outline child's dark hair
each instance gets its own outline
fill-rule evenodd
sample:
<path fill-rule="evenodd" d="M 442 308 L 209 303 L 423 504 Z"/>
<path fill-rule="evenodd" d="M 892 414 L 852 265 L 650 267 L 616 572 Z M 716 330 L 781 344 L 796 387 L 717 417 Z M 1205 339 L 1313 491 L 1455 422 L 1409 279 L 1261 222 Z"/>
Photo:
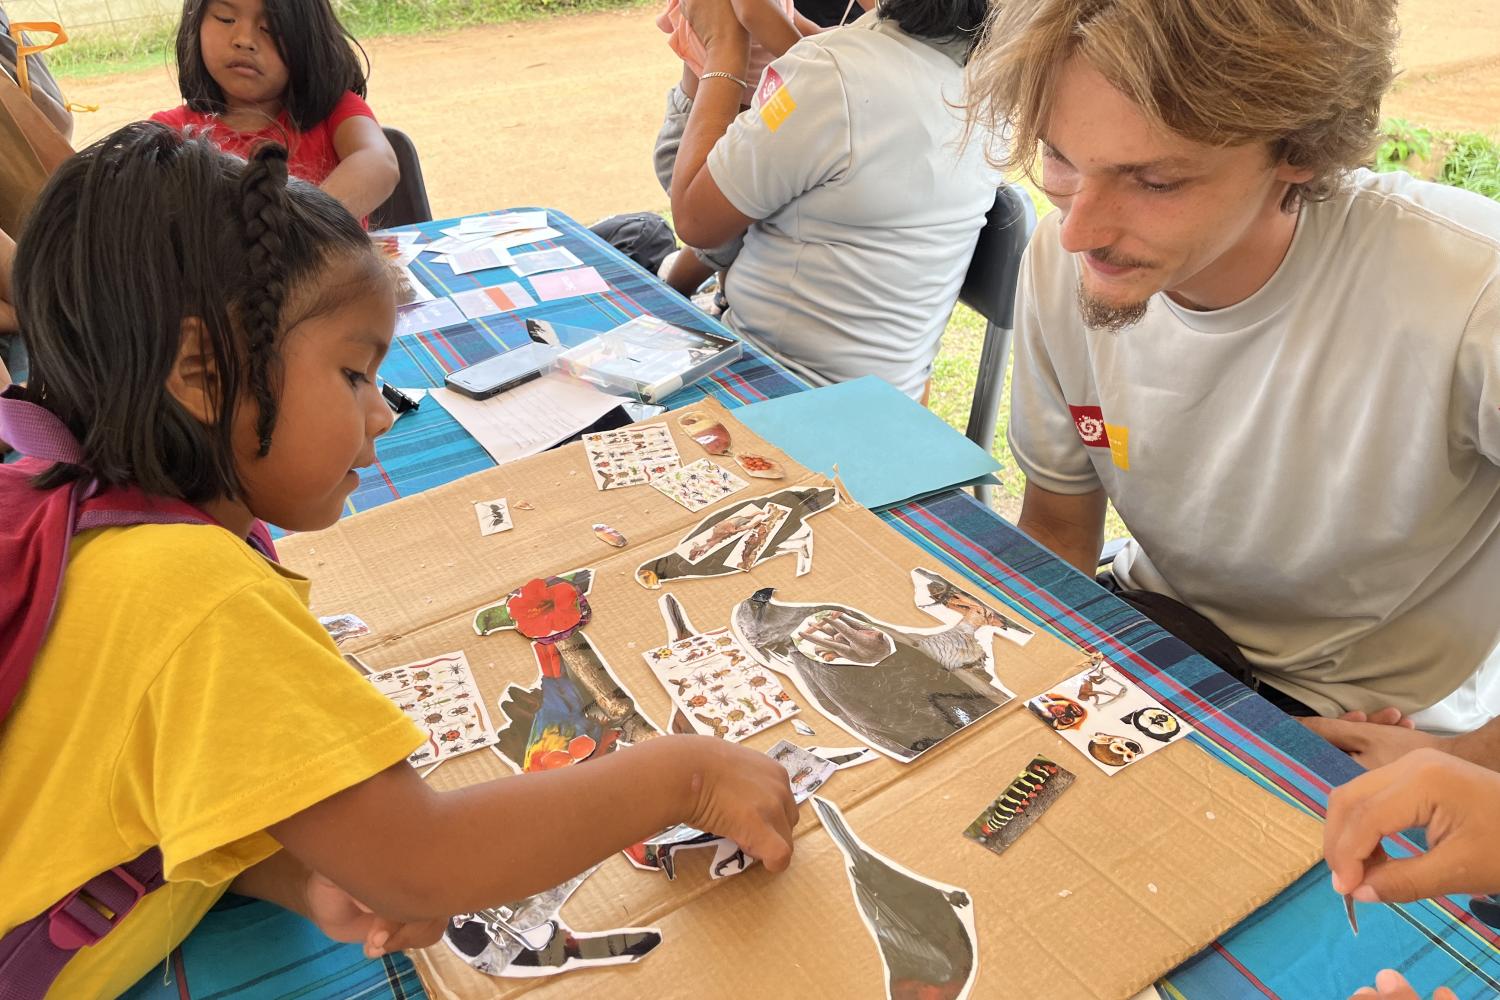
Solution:
<path fill-rule="evenodd" d="M 346 92 L 352 91 L 362 98 L 366 96 L 368 57 L 336 16 L 329 0 L 264 0 L 264 10 L 273 41 L 288 72 L 288 83 L 281 103 L 299 131 L 308 131 L 326 119 Z M 185 0 L 176 40 L 179 90 L 188 107 L 199 113 L 222 113 L 226 106 L 223 92 L 209 72 L 202 58 L 199 34 L 211 0 Z"/>
<path fill-rule="evenodd" d="M 278 330 L 343 305 L 364 286 L 329 289 L 311 302 L 296 294 L 297 315 L 284 315 L 289 295 L 341 257 L 375 253 L 364 230 L 339 202 L 308 183 L 287 179 L 285 150 L 272 144 L 259 148 L 248 163 L 221 152 L 206 139 L 184 138 L 167 126 L 144 122 L 126 126 L 67 160 L 41 193 L 17 249 L 13 285 L 19 322 L 32 358 L 26 397 L 54 413 L 83 445 L 83 466 L 54 466 L 38 479 L 44 489 L 88 475 L 106 485 L 136 484 L 148 493 L 197 502 L 240 494 L 230 437 L 237 408 L 245 392 L 255 399 L 261 455 L 268 451 L 279 397 Z M 180 352 L 184 322 L 200 320 L 215 374 L 208 387 L 218 414 L 212 425 L 201 422 L 182 406 L 166 385 Z"/>
<path fill-rule="evenodd" d="M 879 0 L 878 16 L 894 22 L 906 33 L 916 37 L 941 41 L 967 40 L 966 56 L 972 53 L 979 40 L 988 11 L 988 0 Z"/>

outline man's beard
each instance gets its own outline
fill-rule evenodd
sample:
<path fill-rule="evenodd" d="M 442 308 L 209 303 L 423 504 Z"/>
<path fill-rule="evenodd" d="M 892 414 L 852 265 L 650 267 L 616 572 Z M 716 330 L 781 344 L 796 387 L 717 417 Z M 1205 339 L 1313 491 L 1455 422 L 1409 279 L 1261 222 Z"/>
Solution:
<path fill-rule="evenodd" d="M 1090 295 L 1080 275 L 1077 292 L 1077 300 L 1082 321 L 1090 329 L 1117 333 L 1140 321 L 1148 311 L 1149 299 L 1123 304 L 1115 304 Z"/>

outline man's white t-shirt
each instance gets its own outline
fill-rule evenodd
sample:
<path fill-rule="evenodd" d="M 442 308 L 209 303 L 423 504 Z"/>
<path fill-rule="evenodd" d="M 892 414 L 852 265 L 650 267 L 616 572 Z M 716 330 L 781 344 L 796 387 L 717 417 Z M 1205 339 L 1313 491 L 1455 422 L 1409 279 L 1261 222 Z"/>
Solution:
<path fill-rule="evenodd" d="M 1085 329 L 1077 309 L 1078 263 L 1060 247 L 1056 212 L 1039 225 L 1022 269 L 1010 445 L 1029 481 L 1049 491 L 1075 495 L 1103 487 L 1135 539 L 1113 565 L 1121 585 L 1167 594 L 1205 614 L 1239 645 L 1262 679 L 1325 714 L 1393 705 L 1408 713 L 1431 707 L 1473 681 L 1500 641 L 1500 204 L 1471 193 L 1392 174 L 1357 171 L 1332 199 L 1302 207 L 1293 243 L 1275 276 L 1249 299 L 1222 310 L 1192 312 L 1158 293 L 1141 322 L 1118 333 Z M 1498 710 L 1478 703 L 1442 728 L 1473 728 Z"/>
<path fill-rule="evenodd" d="M 720 190 L 737 210 L 756 221 L 726 278 L 727 321 L 734 330 L 816 385 L 876 374 L 915 398 L 921 395 L 985 216 L 994 201 L 1000 178 L 984 158 L 989 134 L 980 129 L 965 143 L 962 111 L 964 43 L 923 42 L 871 12 L 850 26 L 807 37 L 766 68 L 754 100 L 711 150 L 706 164 Z"/>

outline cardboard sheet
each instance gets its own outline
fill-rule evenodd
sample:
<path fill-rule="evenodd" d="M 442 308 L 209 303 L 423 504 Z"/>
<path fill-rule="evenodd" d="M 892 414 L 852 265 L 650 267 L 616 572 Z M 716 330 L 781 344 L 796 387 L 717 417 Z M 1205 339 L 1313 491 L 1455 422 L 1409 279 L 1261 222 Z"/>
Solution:
<path fill-rule="evenodd" d="M 842 771 L 824 790 L 871 850 L 902 861 L 932 880 L 963 887 L 974 896 L 980 961 L 973 997 L 1127 998 L 1189 957 L 1306 871 L 1321 854 L 1321 824 L 1218 762 L 1188 737 L 1110 777 L 1090 766 L 1071 767 L 1077 782 L 1000 857 L 975 847 L 962 832 L 1036 755 L 1072 762 L 1078 754 L 1027 712 L 1023 702 L 1083 670 L 1088 656 L 1039 628 L 1025 645 L 994 639 L 996 676 L 1018 697 L 906 766 L 884 758 Z M 799 579 L 794 558 L 768 560 L 747 573 L 667 582 L 653 592 L 632 579 L 642 560 L 668 550 L 701 518 L 648 486 L 598 492 L 577 443 L 351 517 L 326 531 L 290 537 L 279 545 L 285 564 L 312 577 L 315 614 L 357 614 L 375 629 L 343 644 L 376 670 L 463 649 L 497 726 L 503 725 L 496 702 L 507 684 L 531 682 L 538 671 L 528 642 L 513 632 L 476 636 L 473 613 L 531 578 L 578 565 L 595 568 L 588 636 L 652 719 L 669 720 L 673 705 L 641 656 L 662 642 L 661 593 L 680 596 L 701 631 L 726 626 L 733 606 L 766 586 L 788 601 L 837 600 L 892 623 L 924 629 L 934 620 L 913 606 L 911 573 L 935 560 L 856 504 L 842 503 L 816 516 L 817 564 Z M 882 960 L 851 900 L 844 858 L 804 805 L 792 867 L 777 877 L 758 866 L 733 879 L 709 879 L 709 851 L 684 854 L 673 883 L 613 856 L 571 897 L 562 915 L 575 928 L 660 927 L 663 943 L 640 964 L 529 981 L 494 980 L 470 968 L 442 945 L 413 955 L 432 997 L 578 996 L 583 994 L 659 998 L 882 996 Z M 510 777 L 510 769 L 491 752 L 447 760 L 426 780 L 439 789 Z M 827 485 L 711 403 L 697 405 L 720 415 L 738 443 L 786 463 L 788 475 L 776 488 Z M 800 740 L 786 722 L 749 737 L 743 745 L 764 751 L 782 738 L 844 746 L 845 733 L 809 704 L 801 714 L 819 736 Z M 512 531 L 479 538 L 472 503 L 497 496 L 525 503 Z M 944 565 L 944 572 L 1016 620 L 1035 625 L 1021 610 Z M 595 520 L 615 525 L 631 542 L 621 551 L 602 546 L 589 529 Z M 666 423 L 685 456 L 696 448 L 668 414 L 651 421 Z"/>
<path fill-rule="evenodd" d="M 946 424 L 942 419 L 878 377 L 870 376 L 752 404 L 735 411 L 737 419 L 761 437 L 779 447 L 806 468 L 831 476 L 836 463 L 840 479 L 855 500 L 867 508 L 878 509 L 982 479 L 1001 467 L 994 457 Z"/>

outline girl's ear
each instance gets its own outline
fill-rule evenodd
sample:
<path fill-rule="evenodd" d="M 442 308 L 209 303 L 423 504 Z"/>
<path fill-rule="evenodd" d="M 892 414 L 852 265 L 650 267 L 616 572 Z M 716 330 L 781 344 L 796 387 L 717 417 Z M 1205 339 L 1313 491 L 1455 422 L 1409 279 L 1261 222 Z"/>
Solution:
<path fill-rule="evenodd" d="M 166 383 L 168 391 L 186 411 L 202 424 L 212 426 L 218 421 L 217 391 L 219 383 L 216 361 L 204 323 L 199 317 L 187 317 L 182 320 L 179 349 Z"/>

